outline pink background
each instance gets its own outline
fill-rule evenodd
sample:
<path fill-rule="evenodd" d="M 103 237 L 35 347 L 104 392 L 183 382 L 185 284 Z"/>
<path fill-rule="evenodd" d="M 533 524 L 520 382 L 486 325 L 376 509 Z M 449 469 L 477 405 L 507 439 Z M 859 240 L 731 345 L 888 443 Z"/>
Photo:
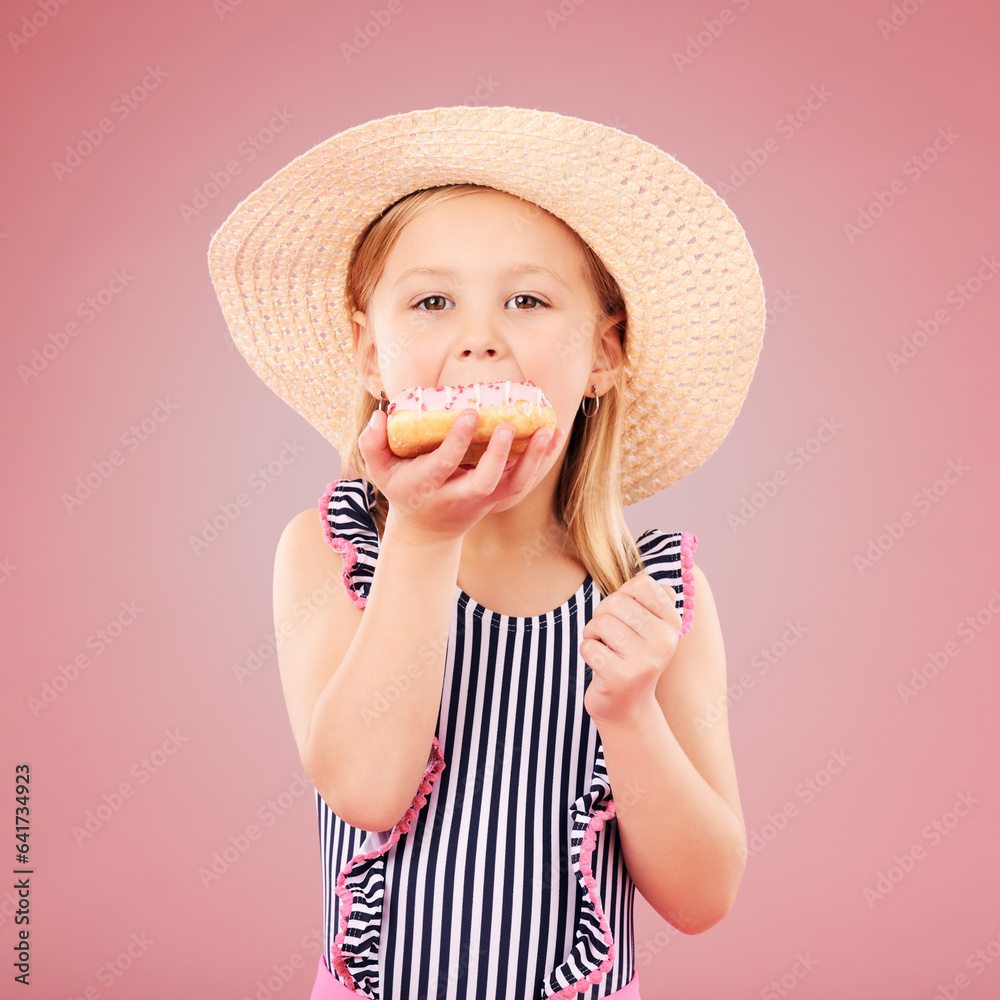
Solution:
<path fill-rule="evenodd" d="M 668 4 L 562 0 L 565 19 L 549 23 L 558 0 L 481 5 L 403 0 L 362 51 L 343 53 L 383 1 L 344 3 L 186 0 L 165 4 L 46 2 L 15 0 L 2 13 L 3 191 L 0 246 L 5 328 L 0 348 L 4 475 L 0 599 L 8 652 L 3 677 L 4 836 L 12 865 L 14 764 L 31 764 L 32 991 L 18 996 L 307 998 L 318 957 L 322 891 L 313 796 L 304 792 L 273 655 L 241 682 L 234 672 L 271 629 L 271 568 L 279 531 L 339 474 L 338 454 L 258 381 L 231 344 L 207 272 L 208 239 L 239 200 L 288 161 L 339 130 L 388 113 L 467 102 L 536 107 L 603 121 L 655 142 L 723 192 L 749 234 L 774 311 L 754 382 L 736 427 L 708 463 L 672 488 L 627 510 L 630 526 L 695 531 L 723 623 L 732 696 L 730 723 L 752 855 L 732 914 L 704 935 L 680 936 L 637 896 L 636 945 L 644 1000 L 671 998 L 996 997 L 1000 991 L 996 682 L 1000 573 L 997 569 L 997 282 L 984 262 L 1000 252 L 996 179 L 999 10 L 988 0 L 905 0 L 886 33 L 893 3 L 688 0 Z M 253 502 L 198 554 L 189 540 L 243 490 Z M 198 875 L 252 824 L 260 836 L 209 886 Z M 88 156 L 60 177 L 52 166 L 105 117 L 112 127 Z M 0 883 L 4 995 L 11 994 L 11 874 Z M 958 653 L 904 703 L 898 687 L 950 642 Z M 118 450 L 123 461 L 70 511 L 64 496 Z M 126 781 L 133 792 L 81 843 L 73 833 Z M 187 220 L 181 209 L 232 160 L 241 168 Z M 122 601 L 143 609 L 101 653 L 92 637 L 122 612 Z M 80 653 L 90 660 L 44 709 L 31 706 Z M 82 314 L 119 269 L 129 280 L 89 322 Z M 844 227 L 875 201 L 877 218 L 851 239 Z M 895 372 L 889 357 L 916 335 L 917 352 Z M 20 373 L 45 346 L 52 357 L 26 380 Z M 55 351 L 53 338 L 74 319 L 80 332 Z M 259 493 L 250 481 L 268 463 L 276 473 Z M 855 564 L 883 534 L 881 559 Z M 288 112 L 281 131 L 267 132 L 276 109 Z M 801 106 L 799 127 L 777 125 Z M 940 309 L 936 337 L 920 334 Z M 136 87 L 134 108 L 113 102 Z M 923 856 L 894 870 L 916 844 Z M 980 617 L 967 642 L 960 623 Z"/>

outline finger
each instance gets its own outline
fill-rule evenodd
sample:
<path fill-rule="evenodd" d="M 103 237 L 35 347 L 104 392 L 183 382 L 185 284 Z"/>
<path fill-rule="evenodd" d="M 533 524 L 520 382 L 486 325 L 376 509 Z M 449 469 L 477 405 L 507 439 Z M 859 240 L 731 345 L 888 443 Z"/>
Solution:
<path fill-rule="evenodd" d="M 435 451 L 442 464 L 443 471 L 447 474 L 454 472 L 462 462 L 472 440 L 481 415 L 473 408 L 466 408 L 455 419 L 442 442 Z"/>
<path fill-rule="evenodd" d="M 525 449 L 509 468 L 514 470 L 507 484 L 512 493 L 522 491 L 534 476 L 542 462 L 557 451 L 567 432 L 558 427 L 553 431 L 548 428 L 540 428 L 534 432 Z"/>
<path fill-rule="evenodd" d="M 638 635 L 644 638 L 650 637 L 658 626 L 662 625 L 662 617 L 657 611 L 651 610 L 640 600 L 634 596 L 630 596 L 628 602 L 620 608 L 616 609 L 618 617 Z M 658 606 L 656 597 L 653 604 Z"/>
<path fill-rule="evenodd" d="M 588 625 L 605 617 L 610 617 L 627 626 L 639 636 L 646 636 L 659 622 L 659 617 L 647 608 L 624 586 L 599 602 L 591 621 Z"/>
<path fill-rule="evenodd" d="M 489 486 L 489 493 L 494 490 L 506 468 L 515 430 L 514 424 L 508 422 L 497 424 L 492 433 L 485 452 L 481 456 L 473 474 L 481 484 L 485 484 L 482 488 Z"/>
<path fill-rule="evenodd" d="M 655 581 L 657 587 L 657 591 L 652 610 L 661 619 L 670 623 L 677 628 L 681 628 L 682 623 L 681 614 L 676 605 L 678 595 L 674 588 L 668 583 L 659 583 Z"/>
<path fill-rule="evenodd" d="M 474 434 L 479 418 L 479 413 L 475 409 L 469 408 L 459 413 L 449 428 L 441 443 L 428 452 L 414 457 L 418 462 L 426 455 L 432 456 L 433 461 L 421 463 L 429 466 L 437 480 L 438 487 L 451 479 L 461 463 Z"/>
<path fill-rule="evenodd" d="M 587 625 L 582 634 L 586 638 L 597 640 L 603 643 L 609 650 L 623 657 L 627 657 L 630 650 L 634 649 L 641 637 L 631 626 L 628 622 L 623 620 L 613 613 L 607 613 L 599 617 L 595 616 Z"/>
<path fill-rule="evenodd" d="M 388 466 L 394 457 L 389 447 L 386 429 L 387 417 L 383 411 L 376 409 L 358 439 L 359 449 L 365 461 L 366 467 L 377 474 Z"/>
<path fill-rule="evenodd" d="M 648 572 L 642 571 L 625 583 L 619 592 L 626 592 L 641 605 L 658 618 L 672 622 L 680 620 L 680 614 L 676 608 L 677 593 L 669 582 L 656 581 Z"/>
<path fill-rule="evenodd" d="M 586 637 L 579 643 L 579 654 L 591 670 L 598 674 L 604 671 L 608 671 L 621 661 L 621 657 L 613 650 L 600 640 L 592 637 Z"/>

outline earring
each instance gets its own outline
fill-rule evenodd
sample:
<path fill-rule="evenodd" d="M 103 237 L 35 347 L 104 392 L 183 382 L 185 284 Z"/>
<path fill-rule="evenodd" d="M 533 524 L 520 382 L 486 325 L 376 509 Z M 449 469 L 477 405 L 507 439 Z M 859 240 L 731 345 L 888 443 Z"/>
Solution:
<path fill-rule="evenodd" d="M 387 402 L 387 398 L 385 395 L 384 390 L 380 390 L 380 400 L 378 406 L 378 410 L 383 410 L 383 403 Z"/>
<path fill-rule="evenodd" d="M 600 405 L 600 398 L 597 394 L 597 388 L 595 384 L 592 387 L 596 404 L 592 411 L 588 411 L 586 407 L 586 396 L 581 404 L 581 408 L 585 416 L 589 418 L 593 416 L 598 412 Z"/>

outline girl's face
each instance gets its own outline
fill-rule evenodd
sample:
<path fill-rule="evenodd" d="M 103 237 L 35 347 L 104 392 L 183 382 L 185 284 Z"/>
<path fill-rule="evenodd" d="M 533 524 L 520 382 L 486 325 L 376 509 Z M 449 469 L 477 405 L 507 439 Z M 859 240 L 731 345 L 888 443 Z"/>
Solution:
<path fill-rule="evenodd" d="M 463 195 L 430 208 L 404 226 L 371 298 L 368 313 L 355 312 L 355 355 L 374 395 L 382 388 L 389 400 L 409 387 L 531 380 L 543 390 L 556 412 L 558 425 L 569 431 L 583 395 L 596 383 L 600 395 L 612 386 L 622 357 L 614 318 L 603 314 L 586 274 L 584 255 L 567 226 L 549 213 L 505 193 L 489 191 Z"/>

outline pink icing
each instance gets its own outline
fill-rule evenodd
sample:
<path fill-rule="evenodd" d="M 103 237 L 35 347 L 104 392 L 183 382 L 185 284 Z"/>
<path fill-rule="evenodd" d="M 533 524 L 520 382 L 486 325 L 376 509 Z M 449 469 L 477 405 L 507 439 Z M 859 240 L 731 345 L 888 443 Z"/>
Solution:
<path fill-rule="evenodd" d="M 694 553 L 697 549 L 698 541 L 696 534 L 689 532 L 682 532 L 681 543 L 681 557 L 683 589 L 684 598 L 683 605 L 681 636 L 687 633 L 693 625 L 693 616 L 696 605 L 694 599 L 695 589 L 692 569 Z"/>
<path fill-rule="evenodd" d="M 431 388 L 416 386 L 403 391 L 390 402 L 387 408 L 387 417 L 397 410 L 448 410 L 472 407 L 478 410 L 484 406 L 514 406 L 526 416 L 538 407 L 547 407 L 551 405 L 540 388 L 528 380 L 519 382 L 478 382 L 460 386 L 438 386 Z"/>

